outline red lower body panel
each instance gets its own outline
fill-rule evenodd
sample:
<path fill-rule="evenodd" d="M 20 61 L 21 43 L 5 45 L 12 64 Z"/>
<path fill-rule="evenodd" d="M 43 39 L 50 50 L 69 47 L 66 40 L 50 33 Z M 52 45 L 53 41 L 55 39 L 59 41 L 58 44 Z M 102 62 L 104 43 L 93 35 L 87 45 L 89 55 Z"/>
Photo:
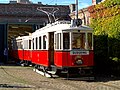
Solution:
<path fill-rule="evenodd" d="M 54 59 L 55 65 L 58 67 L 77 67 L 75 66 L 79 67 L 88 66 L 93 66 L 94 64 L 94 60 L 93 59 L 94 55 L 92 50 L 91 52 L 90 50 L 89 55 L 70 55 L 70 52 L 68 51 L 55 51 L 54 56 L 55 54 Z M 83 62 L 84 63 L 80 65 L 76 65 L 75 62 L 77 59 L 77 58 L 81 58 Z"/>
<path fill-rule="evenodd" d="M 22 60 L 26 60 L 31 61 L 31 50 L 12 50 L 11 54 L 12 52 L 11 56 L 17 59 Z"/>
<path fill-rule="evenodd" d="M 39 64 L 37 65 L 47 66 L 48 68 L 49 64 L 48 51 L 46 50 L 36 50 L 32 51 L 32 63 Z"/>

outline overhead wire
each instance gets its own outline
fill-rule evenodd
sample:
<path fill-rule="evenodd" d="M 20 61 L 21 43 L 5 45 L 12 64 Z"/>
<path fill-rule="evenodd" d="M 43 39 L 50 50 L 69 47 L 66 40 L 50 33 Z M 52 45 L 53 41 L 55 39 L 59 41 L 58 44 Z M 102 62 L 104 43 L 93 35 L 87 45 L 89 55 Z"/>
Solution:
<path fill-rule="evenodd" d="M 49 4 L 50 4 L 54 2 L 54 0 L 53 0 L 48 3 Z"/>

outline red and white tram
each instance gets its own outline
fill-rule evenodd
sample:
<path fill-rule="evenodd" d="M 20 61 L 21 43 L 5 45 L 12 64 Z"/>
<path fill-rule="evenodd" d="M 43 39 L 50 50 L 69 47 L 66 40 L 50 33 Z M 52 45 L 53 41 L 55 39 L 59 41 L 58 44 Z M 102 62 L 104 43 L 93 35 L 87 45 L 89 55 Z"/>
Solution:
<path fill-rule="evenodd" d="M 93 66 L 94 66 L 94 62 L 93 57 L 94 59 L 93 44 L 93 38 L 92 29 L 86 26 L 81 26 L 83 25 L 78 26 L 70 25 L 72 24 L 68 21 L 57 21 L 57 22 L 50 24 L 49 24 L 42 28 L 37 30 L 29 36 L 19 37 L 13 42 L 13 51 L 15 47 L 15 51 L 13 52 L 13 56 L 16 57 L 25 62 L 27 61 L 31 61 L 31 63 L 35 64 L 37 69 L 46 72 L 54 71 L 55 72 L 60 71 L 60 72 L 64 71 L 69 72 L 76 71 L 73 73 L 86 74 L 86 71 L 89 72 L 91 71 Z"/>
<path fill-rule="evenodd" d="M 31 64 L 32 56 L 31 58 L 32 54 L 31 41 L 31 36 L 24 36 L 20 37 L 20 36 L 12 40 L 12 50 L 11 55 L 15 58 L 16 62 L 20 62 L 21 65 L 26 65 Z"/>

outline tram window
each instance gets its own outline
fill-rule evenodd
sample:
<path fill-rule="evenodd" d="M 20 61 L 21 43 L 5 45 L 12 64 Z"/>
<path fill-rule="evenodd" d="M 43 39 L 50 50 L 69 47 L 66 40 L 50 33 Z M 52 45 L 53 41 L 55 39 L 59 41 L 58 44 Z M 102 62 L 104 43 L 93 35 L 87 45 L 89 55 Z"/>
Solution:
<path fill-rule="evenodd" d="M 17 48 L 16 46 L 17 49 L 21 49 L 20 46 L 20 42 L 17 42 Z"/>
<path fill-rule="evenodd" d="M 73 33 L 72 38 L 72 48 L 75 49 L 85 49 L 85 33 Z"/>
<path fill-rule="evenodd" d="M 92 49 L 92 33 L 88 33 L 87 36 L 88 34 L 87 38 L 88 36 L 88 49 Z"/>
<path fill-rule="evenodd" d="M 55 48 L 56 50 L 57 46 L 56 43 L 57 45 L 56 37 L 57 39 L 57 34 L 55 34 Z"/>
<path fill-rule="evenodd" d="M 22 49 L 22 46 L 21 42 L 17 42 L 17 47 L 18 49 Z"/>
<path fill-rule="evenodd" d="M 24 40 L 24 49 L 28 49 L 28 40 Z"/>
<path fill-rule="evenodd" d="M 36 51 L 38 48 L 38 38 L 36 36 Z"/>
<path fill-rule="evenodd" d="M 32 41 L 33 41 L 33 51 L 34 49 L 34 37 Z"/>
<path fill-rule="evenodd" d="M 31 49 L 31 40 L 29 40 L 29 49 Z"/>
<path fill-rule="evenodd" d="M 46 40 L 46 35 L 44 35 L 43 38 L 43 49 L 46 49 L 46 41 L 45 38 Z"/>
<path fill-rule="evenodd" d="M 20 42 L 20 49 L 24 48 L 23 47 L 22 42 Z"/>
<path fill-rule="evenodd" d="M 39 38 L 39 49 L 41 49 L 41 35 Z"/>
<path fill-rule="evenodd" d="M 59 40 L 60 50 L 61 48 L 61 33 L 59 34 L 60 36 L 60 42 Z"/>
<path fill-rule="evenodd" d="M 56 40 L 57 44 L 57 49 L 59 49 L 59 33 L 57 33 L 57 42 Z"/>
<path fill-rule="evenodd" d="M 57 33 L 56 35 L 55 33 L 55 41 L 56 45 L 55 43 L 55 49 L 61 49 L 61 33 Z"/>
<path fill-rule="evenodd" d="M 69 33 L 63 33 L 63 49 L 69 49 L 70 47 L 70 38 Z"/>

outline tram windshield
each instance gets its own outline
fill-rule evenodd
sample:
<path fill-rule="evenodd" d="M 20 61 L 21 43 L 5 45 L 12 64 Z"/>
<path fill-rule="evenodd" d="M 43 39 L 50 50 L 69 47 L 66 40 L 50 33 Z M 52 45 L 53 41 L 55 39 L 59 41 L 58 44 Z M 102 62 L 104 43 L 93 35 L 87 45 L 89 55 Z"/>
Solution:
<path fill-rule="evenodd" d="M 88 50 L 92 49 L 92 33 L 73 33 L 72 36 L 72 49 L 88 49 Z"/>
<path fill-rule="evenodd" d="M 92 33 L 90 32 L 64 32 L 63 34 L 59 33 L 56 33 L 55 36 L 55 49 L 67 49 L 65 50 L 71 49 L 75 49 L 88 50 L 92 50 L 93 44 L 92 40 L 93 36 L 92 38 Z"/>
<path fill-rule="evenodd" d="M 85 33 L 73 33 L 72 38 L 72 49 L 85 49 Z"/>

